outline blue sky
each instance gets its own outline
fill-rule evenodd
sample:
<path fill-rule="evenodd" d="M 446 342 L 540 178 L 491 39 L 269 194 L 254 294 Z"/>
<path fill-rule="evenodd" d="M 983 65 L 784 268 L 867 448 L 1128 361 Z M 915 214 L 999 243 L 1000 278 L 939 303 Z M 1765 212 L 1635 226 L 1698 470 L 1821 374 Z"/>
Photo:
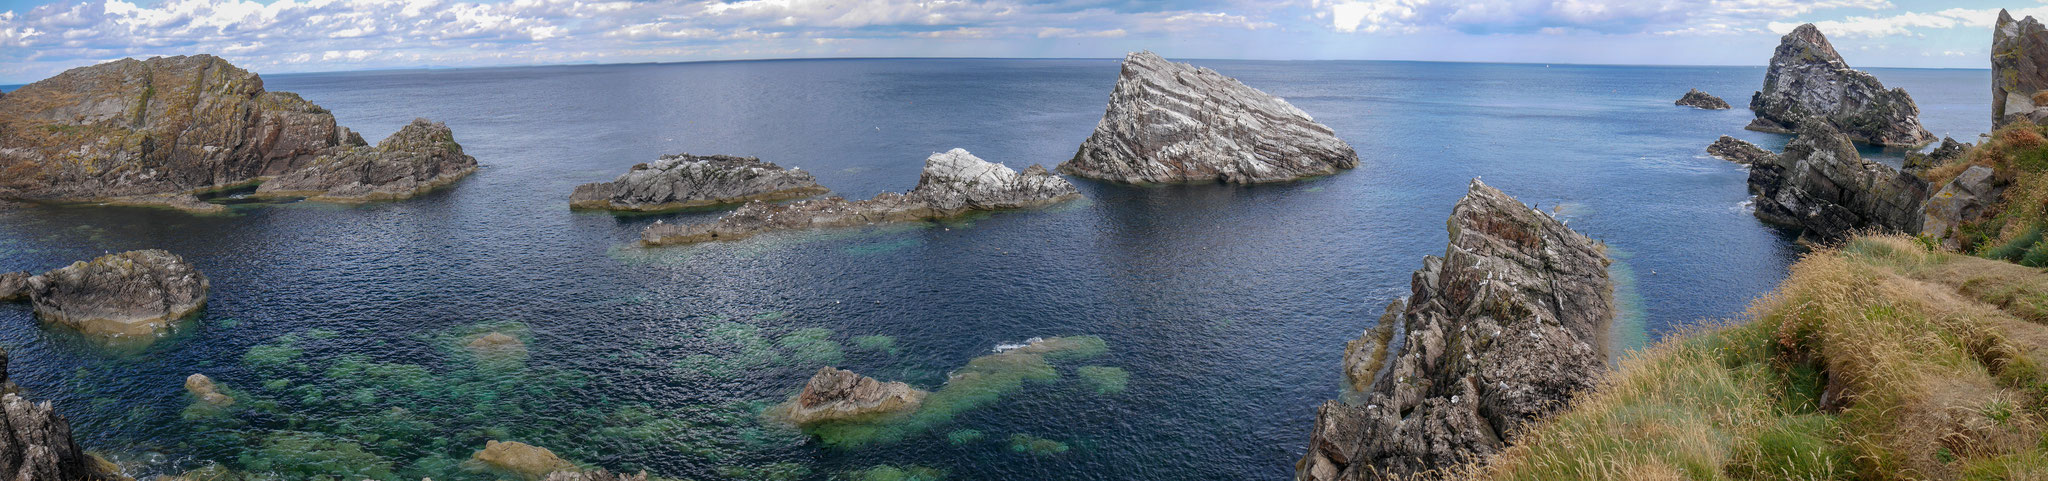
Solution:
<path fill-rule="evenodd" d="M 1116 57 L 1143 48 L 1178 58 L 1355 59 L 1632 64 L 1759 65 L 1766 61 L 1779 36 L 1801 23 L 1816 22 L 1854 67 L 1985 68 L 1991 26 L 1998 8 L 2048 18 L 2048 5 L 2036 0 L 2018 2 L 1895 0 L 1102 0 L 0 0 L 0 83 L 30 82 L 69 68 L 125 57 L 212 53 L 262 73 L 398 68 L 863 56 Z"/>

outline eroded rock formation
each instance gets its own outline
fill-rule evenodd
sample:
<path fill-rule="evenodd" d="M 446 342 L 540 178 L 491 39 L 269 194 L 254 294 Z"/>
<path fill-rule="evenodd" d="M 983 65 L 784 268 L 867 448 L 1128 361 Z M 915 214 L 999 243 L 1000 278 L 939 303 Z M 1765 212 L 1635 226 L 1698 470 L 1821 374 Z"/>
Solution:
<path fill-rule="evenodd" d="M 1799 129 L 1798 136 L 1788 143 L 1784 152 L 1771 161 L 1752 164 L 1748 185 L 1754 197 L 1755 215 L 1764 221 L 1803 228 L 1807 234 L 1823 240 L 1837 239 L 1860 230 L 1871 229 L 1888 232 L 1920 232 L 1922 202 L 1927 198 L 1928 186 L 1924 179 L 1860 157 L 1849 138 L 1825 122 L 1805 122 Z"/>
<path fill-rule="evenodd" d="M 1724 135 L 1711 144 L 1706 149 L 1706 153 L 1717 158 L 1746 165 L 1773 161 L 1777 155 L 1752 143 Z"/>
<path fill-rule="evenodd" d="M 2048 88 L 2048 29 L 2030 16 L 2016 22 L 2006 10 L 2001 9 L 1993 31 L 1993 43 L 1991 51 L 1993 131 L 2015 120 L 2025 120 L 2039 125 L 2048 118 L 2048 95 L 2041 95 L 2043 90 Z"/>
<path fill-rule="evenodd" d="M 1793 133 L 1801 123 L 1814 119 L 1826 122 L 1853 140 L 1885 146 L 1918 147 L 1933 141 L 1933 135 L 1924 129 L 1917 117 L 1919 110 L 1904 89 L 1886 89 L 1873 75 L 1850 68 L 1818 29 L 1809 23 L 1798 27 L 1783 37 L 1770 62 L 1762 89 L 1753 95 L 1750 106 L 1757 116 L 1747 129 L 1777 133 Z"/>
<path fill-rule="evenodd" d="M 1233 183 L 1277 182 L 1330 174 L 1359 165 L 1354 149 L 1311 116 L 1281 99 L 1213 71 L 1170 61 L 1148 51 L 1128 54 L 1105 113 L 1093 135 L 1083 143 L 1073 158 L 1057 167 L 1063 174 L 1130 183 L 1167 183 L 1213 181 Z"/>
<path fill-rule="evenodd" d="M 411 161 L 443 176 L 423 180 L 435 185 L 448 183 L 473 169 L 474 163 L 447 139 L 453 155 L 437 158 L 411 154 L 426 151 L 373 149 L 377 162 L 362 161 L 366 147 L 360 136 L 338 125 L 328 111 L 291 93 L 265 91 L 260 77 L 210 55 L 121 60 L 77 69 L 22 87 L 0 99 L 0 162 L 0 199 L 52 202 L 97 202 L 164 206 L 211 213 L 225 208 L 198 200 L 194 193 L 249 184 L 335 163 L 371 170 L 353 179 L 331 169 L 312 176 L 321 180 L 392 181 L 418 177 L 388 176 L 394 164 Z M 318 190 L 327 197 L 344 199 L 381 190 L 398 193 L 407 185 L 387 187 L 379 184 L 367 189 L 340 182 Z M 383 144 L 403 143 L 412 138 L 403 130 Z M 331 156 L 346 157 L 339 161 L 322 159 Z"/>
<path fill-rule="evenodd" d="M 1969 167 L 1924 202 L 1919 233 L 1929 238 L 1940 240 L 1947 249 L 1959 249 L 1961 241 L 1953 229 L 1968 222 L 1975 221 L 1990 213 L 1990 209 L 1999 202 L 2006 186 L 1998 182 L 1993 168 L 1979 165 Z"/>
<path fill-rule="evenodd" d="M 37 317 L 43 321 L 69 326 L 89 335 L 104 337 L 151 337 L 174 322 L 198 311 L 206 301 L 209 282 L 205 276 L 179 256 L 162 250 L 140 250 L 107 255 L 88 261 L 82 261 L 26 279 L 26 293 Z"/>
<path fill-rule="evenodd" d="M 751 157 L 677 155 L 664 156 L 652 164 L 638 164 L 611 182 L 591 183 L 577 186 L 570 197 L 572 208 L 632 211 L 660 211 L 702 206 L 743 203 L 754 201 L 776 201 L 820 195 L 827 192 L 809 173 L 796 169 L 788 169 Z"/>
<path fill-rule="evenodd" d="M 917 409 L 928 393 L 911 387 L 903 382 L 884 382 L 849 371 L 824 366 L 811 378 L 798 396 L 785 405 L 787 419 L 798 426 L 832 421 L 853 420 L 879 415 Z"/>
<path fill-rule="evenodd" d="M 1346 351 L 1377 353 L 1346 357 L 1346 373 L 1366 389 L 1345 401 L 1328 401 L 1319 408 L 1309 451 L 1297 466 L 1297 480 L 1359 480 L 1404 477 L 1483 458 L 1501 449 L 1523 424 L 1560 410 L 1572 395 L 1593 386 L 1606 367 L 1608 332 L 1616 312 L 1604 245 L 1575 232 L 1558 221 L 1474 179 L 1449 221 L 1450 242 L 1443 257 L 1425 257 L 1422 269 L 1414 273 L 1409 302 L 1395 301 L 1381 322 L 1395 324 L 1399 337 L 1369 331 Z"/>
<path fill-rule="evenodd" d="M 373 147 L 353 146 L 318 157 L 303 168 L 282 174 L 262 183 L 255 194 L 261 196 L 293 196 L 333 202 L 360 202 L 408 198 L 452 183 L 475 171 L 478 163 L 454 140 L 452 131 L 442 123 L 416 119 Z"/>
<path fill-rule="evenodd" d="M 837 197 L 782 204 L 752 202 L 712 222 L 697 224 L 656 223 L 642 231 L 642 244 L 661 245 L 722 240 L 736 240 L 764 232 L 931 220 L 957 216 L 973 211 L 1030 208 L 1053 204 L 1079 198 L 1078 190 L 1068 182 L 1036 164 L 1020 172 L 1000 164 L 987 162 L 959 148 L 929 156 L 917 187 L 906 193 L 884 193 L 868 200 L 850 201 Z"/>
<path fill-rule="evenodd" d="M 1690 89 L 1688 93 L 1684 94 L 1681 98 L 1674 102 L 1674 105 L 1683 106 L 1689 106 L 1701 109 L 1714 110 L 1721 110 L 1733 108 L 1729 104 L 1719 97 L 1694 89 Z"/>
<path fill-rule="evenodd" d="M 110 464 L 87 453 L 74 441 L 68 421 L 48 402 L 37 403 L 26 400 L 15 393 L 5 371 L 8 355 L 0 351 L 0 383 L 9 387 L 0 397 L 0 444 L 0 478 L 22 481 L 124 481 L 128 479 L 117 472 Z"/>

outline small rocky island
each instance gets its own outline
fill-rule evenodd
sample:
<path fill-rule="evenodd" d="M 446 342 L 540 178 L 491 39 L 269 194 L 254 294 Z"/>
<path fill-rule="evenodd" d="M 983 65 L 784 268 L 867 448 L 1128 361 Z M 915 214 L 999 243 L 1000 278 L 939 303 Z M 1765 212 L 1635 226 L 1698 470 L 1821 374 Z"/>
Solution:
<path fill-rule="evenodd" d="M 958 216 L 969 212 L 1040 207 L 1079 198 L 1080 194 L 1072 184 L 1036 164 L 1020 172 L 998 163 L 987 162 L 962 149 L 957 149 L 928 157 L 917 187 L 906 193 L 884 193 L 867 200 L 851 201 L 836 197 L 783 204 L 754 201 L 715 221 L 698 224 L 656 223 L 642 231 L 642 244 L 652 246 L 723 240 L 737 240 L 764 232 L 934 220 Z"/>
<path fill-rule="evenodd" d="M 738 157 L 719 155 L 703 156 L 676 154 L 664 156 L 656 162 L 637 164 L 613 181 L 584 184 L 575 188 L 570 198 L 571 208 L 647 212 L 673 210 L 694 207 L 762 201 L 771 202 L 825 194 L 828 190 L 818 184 L 812 175 L 799 169 L 788 169 L 751 157 Z"/>
<path fill-rule="evenodd" d="M 226 208 L 199 200 L 196 194 L 279 180 L 284 182 L 261 192 L 347 201 L 403 198 L 451 182 L 475 170 L 475 159 L 463 154 L 446 127 L 418 121 L 372 148 L 359 135 L 339 125 L 327 110 L 292 93 L 264 91 L 262 78 L 211 55 L 120 60 L 71 70 L 0 96 L 0 162 L 0 199 L 66 203 L 101 203 L 164 206 L 198 212 L 222 212 Z"/>
<path fill-rule="evenodd" d="M 1689 106 L 1701 109 L 1712 110 L 1724 110 L 1733 108 L 1729 104 L 1719 97 L 1695 89 L 1691 89 L 1673 104 L 1680 106 Z"/>
<path fill-rule="evenodd" d="M 2014 121 L 2023 119 L 2038 125 L 2048 120 L 2048 95 L 2042 91 L 2048 89 L 2048 29 L 2031 16 L 2015 21 L 2007 10 L 2001 9 L 1993 30 L 1993 43 L 1991 51 L 1991 63 L 1993 87 L 1992 111 L 1994 131 Z"/>
<path fill-rule="evenodd" d="M 1724 135 L 1711 144 L 1706 149 L 1706 153 L 1717 158 L 1745 165 L 1751 165 L 1756 163 L 1774 161 L 1776 154 L 1746 141 Z"/>
<path fill-rule="evenodd" d="M 1215 181 L 1243 184 L 1286 181 L 1330 174 L 1359 165 L 1355 150 L 1328 128 L 1288 102 L 1206 68 L 1169 61 L 1149 51 L 1128 54 L 1105 113 L 1094 132 L 1070 160 L 1057 166 L 1059 173 L 1127 183 L 1176 183 Z"/>
<path fill-rule="evenodd" d="M 1820 31 L 1813 24 L 1803 24 L 1783 37 L 1770 62 L 1762 89 L 1753 95 L 1750 107 L 1757 117 L 1745 128 L 1756 131 L 1790 134 L 1803 122 L 1813 119 L 1823 121 L 1856 141 L 1885 146 L 1916 148 L 1930 143 L 1935 137 L 1923 127 L 1917 117 L 1919 110 L 1904 89 L 1887 89 L 1872 75 L 1849 67 Z"/>
<path fill-rule="evenodd" d="M 929 393 L 912 387 L 902 382 L 884 382 L 849 371 L 824 366 L 815 373 L 798 396 L 783 405 L 779 410 L 788 421 L 799 426 L 835 421 L 854 420 L 886 414 L 915 410 Z"/>
<path fill-rule="evenodd" d="M 1827 122 L 1809 121 L 1801 124 L 1797 136 L 1787 144 L 1783 153 L 1763 162 L 1753 163 L 1747 185 L 1754 196 L 1755 216 L 1767 222 L 1801 228 L 1809 235 L 1822 240 L 1834 240 L 1864 229 L 1909 233 L 1919 232 L 1922 202 L 1928 197 L 1928 183 L 1919 177 L 1860 157 L 1850 139 Z"/>
<path fill-rule="evenodd" d="M 1422 269 L 1414 273 L 1411 298 L 1390 304 L 1379 325 L 1351 344 L 1344 363 L 1349 385 L 1363 388 L 1345 401 L 1327 401 L 1319 408 L 1307 455 L 1297 464 L 1296 479 L 1306 481 L 1397 479 L 1482 459 L 1514 441 L 1520 427 L 1564 408 L 1572 396 L 1593 386 L 1607 367 L 1608 334 L 1617 309 L 1603 244 L 1475 179 L 1449 220 L 1450 243 L 1443 257 L 1425 257 Z"/>
<path fill-rule="evenodd" d="M 150 339 L 179 320 L 196 313 L 206 302 L 209 283 L 207 278 L 181 257 L 163 250 L 138 250 L 106 255 L 33 276 L 20 272 L 0 275 L 0 299 L 26 299 L 32 304 L 35 315 L 44 322 L 66 325 L 88 335 L 106 338 L 137 338 Z"/>

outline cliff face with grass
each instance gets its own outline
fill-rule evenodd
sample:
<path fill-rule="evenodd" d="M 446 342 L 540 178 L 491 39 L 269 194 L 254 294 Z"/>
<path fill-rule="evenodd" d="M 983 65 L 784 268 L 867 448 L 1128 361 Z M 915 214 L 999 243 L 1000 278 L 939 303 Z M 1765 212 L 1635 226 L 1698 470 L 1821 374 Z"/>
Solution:
<path fill-rule="evenodd" d="M 1756 302 L 1745 321 L 1673 338 L 1627 357 L 1618 371 L 1559 415 L 1533 426 L 1516 444 L 1488 462 L 1460 468 L 1461 477 L 1472 479 L 1801 479 L 2040 479 L 2048 474 L 2043 397 L 2048 356 L 2048 274 L 2009 263 L 1932 250 L 1923 241 L 1901 236 L 1853 238 L 1840 248 L 1814 252 L 1798 263 L 1777 291 Z"/>
<path fill-rule="evenodd" d="M 1523 424 L 1547 416 L 1580 391 L 1590 387 L 1607 366 L 1607 331 L 1616 312 L 1604 245 L 1474 179 L 1467 196 L 1458 203 L 1449 222 L 1450 243 L 1443 257 L 1425 257 L 1423 269 L 1415 272 L 1410 300 L 1391 305 L 1377 327 L 1349 346 L 1344 368 L 1353 390 L 1344 401 L 1328 401 L 1319 408 L 1308 454 L 1297 464 L 1297 479 L 1321 481 L 1380 479 L 1408 476 L 1479 460 L 1512 442 Z"/>

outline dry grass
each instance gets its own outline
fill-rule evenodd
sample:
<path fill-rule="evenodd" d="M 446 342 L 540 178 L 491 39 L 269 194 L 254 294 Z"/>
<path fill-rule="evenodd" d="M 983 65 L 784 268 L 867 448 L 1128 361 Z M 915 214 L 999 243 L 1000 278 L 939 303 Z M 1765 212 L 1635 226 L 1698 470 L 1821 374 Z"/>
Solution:
<path fill-rule="evenodd" d="M 1485 466 L 1471 467 L 1471 477 L 1491 479 L 2036 479 L 2048 470 L 2043 445 L 2048 426 L 2043 417 L 2042 347 L 2048 340 L 2048 328 L 2037 322 L 2042 310 L 2029 299 L 2048 291 L 2048 274 L 1999 262 L 1931 251 L 1913 239 L 1893 236 L 1856 238 L 1838 250 L 1818 251 L 1799 262 L 1776 292 L 1752 305 L 1749 321 L 1675 338 L 1626 357 L 1616 374 L 1561 415 L 1532 428 L 1523 440 Z"/>
<path fill-rule="evenodd" d="M 2000 200 L 1989 209 L 1990 216 L 1957 227 L 1953 235 L 1962 240 L 1964 249 L 1982 254 L 1994 251 L 2003 252 L 1995 257 L 2022 262 L 2019 254 L 2035 248 L 2039 240 L 2029 236 L 2048 223 L 2048 174 L 2048 128 L 2022 121 L 2013 123 L 1992 133 L 1989 139 L 1972 148 L 1968 153 L 1947 164 L 1933 167 L 1923 174 L 1933 189 L 1940 189 L 1973 165 L 1993 168 L 1995 182 L 2008 187 Z M 2044 247 L 2030 265 L 2048 266 L 2048 247 Z"/>

